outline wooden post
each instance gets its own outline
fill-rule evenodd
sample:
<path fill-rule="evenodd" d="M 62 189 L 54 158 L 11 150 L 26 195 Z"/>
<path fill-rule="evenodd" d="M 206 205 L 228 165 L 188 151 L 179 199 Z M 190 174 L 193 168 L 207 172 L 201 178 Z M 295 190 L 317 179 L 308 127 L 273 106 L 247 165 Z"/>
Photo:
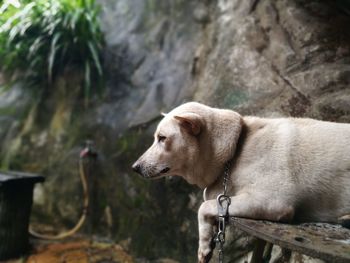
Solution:
<path fill-rule="evenodd" d="M 264 249 L 267 242 L 261 239 L 256 239 L 253 251 L 252 257 L 250 263 L 259 263 L 263 262 L 263 259 Z"/>

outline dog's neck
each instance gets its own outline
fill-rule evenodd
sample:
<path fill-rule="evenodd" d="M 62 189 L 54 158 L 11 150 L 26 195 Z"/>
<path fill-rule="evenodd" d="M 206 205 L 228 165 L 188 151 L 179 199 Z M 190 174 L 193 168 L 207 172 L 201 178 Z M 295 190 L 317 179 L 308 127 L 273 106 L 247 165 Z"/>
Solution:
<path fill-rule="evenodd" d="M 240 137 L 243 124 L 243 120 L 242 116 L 235 112 L 228 110 L 223 110 L 215 109 L 208 115 L 205 129 L 201 133 L 201 138 L 199 141 L 197 160 L 191 160 L 195 163 L 200 165 L 196 165 L 197 171 L 191 171 L 192 175 L 191 178 L 184 178 L 190 183 L 198 186 L 203 189 L 215 183 L 224 171 L 225 163 L 232 159 L 236 154 L 236 147 Z"/>
<path fill-rule="evenodd" d="M 217 160 L 211 160 L 211 162 L 208 161 L 206 166 L 204 167 L 199 171 L 197 171 L 196 181 L 191 183 L 195 184 L 202 189 L 204 189 L 213 185 L 215 185 L 219 182 L 222 182 L 223 178 L 225 175 L 225 170 L 227 170 L 227 179 L 229 179 L 233 164 L 236 155 L 232 154 L 227 161 Z"/>
<path fill-rule="evenodd" d="M 209 193 L 213 192 L 217 193 L 222 192 L 223 187 L 222 184 L 224 173 L 225 167 L 227 166 L 229 167 L 228 176 L 228 180 L 230 180 L 231 175 L 232 171 L 235 161 L 238 157 L 242 151 L 242 147 L 247 136 L 248 130 L 246 123 L 242 123 L 242 127 L 239 136 L 235 149 L 234 153 L 229 157 L 230 159 L 225 162 L 221 162 L 211 170 L 207 169 L 203 169 L 203 173 L 210 173 L 214 175 L 213 177 L 207 177 L 210 178 L 214 178 L 214 180 L 212 179 L 211 181 L 205 182 L 202 181 L 203 187 L 200 188 L 204 189 L 203 196 L 205 200 L 207 198 Z M 199 183 L 197 185 L 200 187 Z"/>
<path fill-rule="evenodd" d="M 203 198 L 205 202 L 208 198 L 207 197 L 207 192 L 209 186 L 211 189 L 214 184 L 216 189 L 215 193 L 216 192 L 222 193 L 226 195 L 228 193 L 226 193 L 230 176 L 232 166 L 233 158 L 231 159 L 225 163 L 224 170 L 222 173 L 213 184 L 208 186 L 204 188 L 203 193 Z M 221 190 L 220 188 L 221 185 Z"/>

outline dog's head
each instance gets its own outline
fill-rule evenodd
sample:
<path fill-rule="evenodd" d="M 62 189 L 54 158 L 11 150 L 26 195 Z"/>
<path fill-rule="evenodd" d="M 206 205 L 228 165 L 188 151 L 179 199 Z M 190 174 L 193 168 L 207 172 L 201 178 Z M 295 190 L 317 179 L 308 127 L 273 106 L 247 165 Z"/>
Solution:
<path fill-rule="evenodd" d="M 159 124 L 154 135 L 154 141 L 150 148 L 133 164 L 132 168 L 141 175 L 146 178 L 160 178 L 164 176 L 180 176 L 190 183 L 195 184 L 202 188 L 211 184 L 222 171 L 224 163 L 233 156 L 241 129 L 242 123 L 240 115 L 232 111 L 216 109 L 195 102 L 191 102 L 182 105 L 176 108 L 169 113 L 165 115 Z"/>

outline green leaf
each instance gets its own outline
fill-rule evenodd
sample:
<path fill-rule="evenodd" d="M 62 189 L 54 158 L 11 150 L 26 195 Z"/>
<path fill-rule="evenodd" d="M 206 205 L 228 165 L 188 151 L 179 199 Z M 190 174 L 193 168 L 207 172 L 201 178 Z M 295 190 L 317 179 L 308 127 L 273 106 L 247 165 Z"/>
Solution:
<path fill-rule="evenodd" d="M 80 18 L 82 14 L 82 10 L 81 9 L 77 9 L 72 15 L 70 25 L 73 31 L 75 31 L 77 25 Z"/>
<path fill-rule="evenodd" d="M 51 43 L 51 47 L 49 55 L 48 64 L 48 80 L 50 84 L 52 81 L 52 75 L 53 67 L 55 60 L 55 55 L 59 47 L 57 46 L 57 42 L 59 39 L 61 35 L 61 33 L 56 33 L 53 38 Z"/>
<path fill-rule="evenodd" d="M 43 41 L 44 41 L 43 37 L 38 37 L 38 38 L 34 40 L 33 44 L 29 47 L 28 58 L 29 59 L 34 58 L 37 54 L 35 53 L 37 53 L 39 49 L 44 43 Z"/>
<path fill-rule="evenodd" d="M 101 77 L 102 75 L 102 69 L 96 48 L 91 41 L 88 41 L 88 46 L 92 55 L 96 69 L 98 70 L 98 73 Z"/>

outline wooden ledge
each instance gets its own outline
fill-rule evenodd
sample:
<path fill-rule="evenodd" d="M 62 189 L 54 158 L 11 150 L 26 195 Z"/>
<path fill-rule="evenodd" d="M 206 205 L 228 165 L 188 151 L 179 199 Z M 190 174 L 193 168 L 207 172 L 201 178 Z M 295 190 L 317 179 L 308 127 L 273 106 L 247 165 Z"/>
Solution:
<path fill-rule="evenodd" d="M 234 217 L 230 219 L 230 223 L 235 227 L 253 236 L 265 241 L 293 251 L 330 262 L 349 263 L 350 261 L 350 230 L 342 227 L 339 225 L 335 225 L 324 223 L 306 223 L 297 225 L 277 223 L 268 221 L 261 221 Z M 261 247 L 259 249 L 261 252 Z"/>

